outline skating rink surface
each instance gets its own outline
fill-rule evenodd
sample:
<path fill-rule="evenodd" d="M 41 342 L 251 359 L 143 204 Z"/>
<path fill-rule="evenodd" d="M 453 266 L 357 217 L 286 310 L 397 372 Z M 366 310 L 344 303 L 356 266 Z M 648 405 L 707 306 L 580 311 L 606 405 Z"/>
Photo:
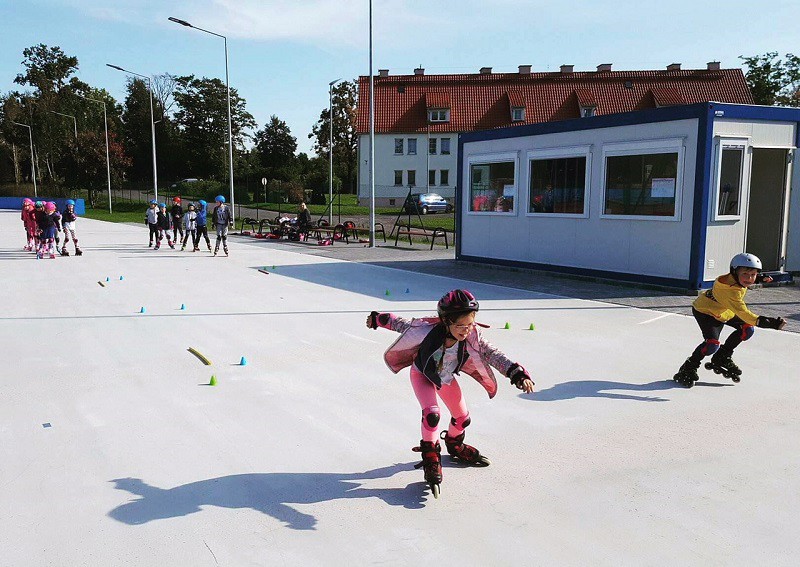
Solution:
<path fill-rule="evenodd" d="M 761 329 L 735 353 L 744 375 L 739 385 L 701 368 L 701 381 L 690 391 L 677 386 L 670 378 L 701 338 L 695 322 L 687 317 L 306 255 L 268 243 L 231 239 L 231 257 L 148 248 L 144 228 L 79 219 L 78 228 L 84 256 L 39 260 L 22 251 L 23 231 L 18 212 L 0 211 L 0 332 L 4 362 L 0 377 L 0 566 L 510 565 L 797 565 L 800 553 L 797 523 L 800 513 L 800 335 Z M 441 498 L 434 500 L 417 469 L 420 410 L 405 371 L 394 376 L 381 358 L 396 334 L 364 327 L 369 310 L 392 311 L 407 317 L 433 314 L 437 298 L 454 287 L 468 287 L 479 297 L 486 338 L 531 371 L 537 392 L 523 395 L 499 375 L 499 392 L 493 401 L 468 375 L 460 378 L 473 420 L 466 438 L 493 461 L 488 468 L 466 468 L 444 459 Z M 191 346 L 211 360 L 209 367 L 188 351 Z"/>

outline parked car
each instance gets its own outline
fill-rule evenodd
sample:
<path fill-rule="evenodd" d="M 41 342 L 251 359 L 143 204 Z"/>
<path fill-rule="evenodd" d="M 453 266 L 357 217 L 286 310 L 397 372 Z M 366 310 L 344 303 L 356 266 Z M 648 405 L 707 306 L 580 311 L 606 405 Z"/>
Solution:
<path fill-rule="evenodd" d="M 188 179 L 183 179 L 171 185 L 170 188 L 176 188 L 184 184 L 189 184 L 194 183 L 199 181 L 199 179 L 195 178 L 186 178 Z"/>
<path fill-rule="evenodd" d="M 406 213 L 419 213 L 424 215 L 429 213 L 442 212 L 448 213 L 452 211 L 452 205 L 439 195 L 435 193 L 424 193 L 420 194 L 411 194 L 406 200 L 403 208 Z"/>

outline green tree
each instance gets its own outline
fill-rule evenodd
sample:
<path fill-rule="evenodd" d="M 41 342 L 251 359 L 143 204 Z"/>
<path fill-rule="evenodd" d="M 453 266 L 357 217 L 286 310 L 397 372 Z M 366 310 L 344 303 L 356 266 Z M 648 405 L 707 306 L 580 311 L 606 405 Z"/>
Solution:
<path fill-rule="evenodd" d="M 228 128 L 227 89 L 224 83 L 218 79 L 197 79 L 192 75 L 175 78 L 176 89 L 173 96 L 178 109 L 175 114 L 175 120 L 179 128 L 185 153 L 185 162 L 193 177 L 203 177 L 228 180 Z M 238 95 L 236 89 L 230 88 L 234 165 L 239 155 L 245 152 L 244 144 L 250 137 L 249 132 L 256 127 L 255 119 L 246 109 L 246 101 Z"/>
<path fill-rule="evenodd" d="M 332 90 L 333 126 L 333 141 L 334 177 L 338 177 L 342 180 L 346 191 L 355 192 L 356 186 L 357 169 L 358 137 L 356 131 L 357 105 L 357 81 L 344 81 L 334 86 Z M 328 160 L 329 154 L 330 124 L 329 110 L 326 108 L 321 111 L 319 120 L 312 128 L 309 138 L 314 139 L 314 150 L 319 157 Z"/>
<path fill-rule="evenodd" d="M 790 53 L 786 55 L 786 60 L 780 59 L 777 52 L 767 52 L 766 54 L 747 57 L 740 56 L 746 66 L 745 77 L 756 104 L 767 105 L 800 106 L 800 58 Z"/>
<path fill-rule="evenodd" d="M 98 192 L 102 193 L 107 190 L 107 173 L 105 134 L 89 131 L 79 133 L 78 144 L 63 158 L 65 162 L 65 169 L 68 173 L 65 179 L 65 186 L 74 193 L 82 189 L 87 189 L 90 206 L 95 206 L 96 199 Z M 109 132 L 109 158 L 112 187 L 120 187 L 125 171 L 130 165 L 131 160 L 125 153 L 123 146 L 119 143 L 114 132 Z"/>
<path fill-rule="evenodd" d="M 297 148 L 297 142 L 286 123 L 273 114 L 263 129 L 257 132 L 255 138 L 256 143 L 255 148 L 260 160 L 261 165 L 268 179 L 277 179 L 281 181 L 290 181 L 298 176 L 296 152 Z"/>

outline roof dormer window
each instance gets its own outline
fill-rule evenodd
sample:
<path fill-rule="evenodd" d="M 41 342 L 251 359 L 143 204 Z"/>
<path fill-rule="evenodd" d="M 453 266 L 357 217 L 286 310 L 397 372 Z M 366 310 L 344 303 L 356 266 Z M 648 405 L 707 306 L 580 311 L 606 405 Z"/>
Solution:
<path fill-rule="evenodd" d="M 450 122 L 450 109 L 428 109 L 428 118 L 430 123 L 439 122 Z"/>
<path fill-rule="evenodd" d="M 520 122 L 525 120 L 525 107 L 512 107 L 511 112 L 511 116 L 512 122 Z"/>
<path fill-rule="evenodd" d="M 596 107 L 594 106 L 582 106 L 580 111 L 581 115 L 581 117 L 592 117 L 596 115 Z"/>

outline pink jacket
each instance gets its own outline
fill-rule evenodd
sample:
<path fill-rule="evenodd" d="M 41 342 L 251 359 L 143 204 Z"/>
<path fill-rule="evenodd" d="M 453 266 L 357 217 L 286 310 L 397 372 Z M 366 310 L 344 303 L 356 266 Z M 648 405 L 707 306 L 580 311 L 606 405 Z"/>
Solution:
<path fill-rule="evenodd" d="M 384 325 L 378 320 L 378 325 L 384 328 L 401 333 L 400 337 L 387 349 L 384 355 L 384 359 L 389 369 L 396 373 L 414 363 L 421 343 L 432 329 L 439 323 L 439 319 L 435 317 L 408 320 L 390 313 L 388 322 Z M 471 376 L 485 388 L 490 398 L 494 397 L 497 391 L 497 383 L 490 364 L 504 375 L 513 363 L 505 355 L 482 338 L 477 326 L 472 329 L 465 342 L 466 350 L 469 355 L 461 370 Z"/>

